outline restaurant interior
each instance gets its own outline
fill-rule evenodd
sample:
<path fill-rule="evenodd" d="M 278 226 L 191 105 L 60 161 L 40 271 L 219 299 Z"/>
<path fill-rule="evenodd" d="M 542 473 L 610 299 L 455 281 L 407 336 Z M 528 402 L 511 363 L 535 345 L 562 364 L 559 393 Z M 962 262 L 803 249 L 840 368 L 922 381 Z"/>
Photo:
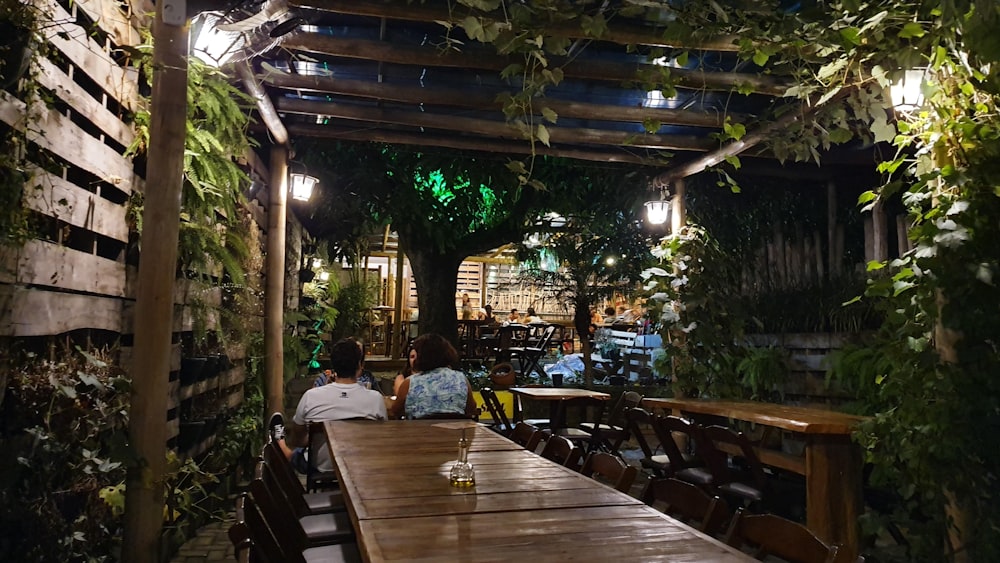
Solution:
<path fill-rule="evenodd" d="M 518 0 L 23 0 L 0 7 L 0 26 L 12 39 L 0 62 L 0 441 L 10 454 L 0 464 L 0 552 L 17 561 L 566 561 L 972 562 L 1000 560 L 1000 432 L 999 255 L 1000 218 L 997 15 L 984 2 L 713 2 Z"/>

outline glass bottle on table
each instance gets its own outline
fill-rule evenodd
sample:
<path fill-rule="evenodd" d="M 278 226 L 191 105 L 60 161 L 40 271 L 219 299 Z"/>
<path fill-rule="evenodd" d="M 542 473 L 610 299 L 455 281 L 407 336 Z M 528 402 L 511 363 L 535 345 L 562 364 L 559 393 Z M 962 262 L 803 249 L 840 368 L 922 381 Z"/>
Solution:
<path fill-rule="evenodd" d="M 459 457 L 451 469 L 450 474 L 450 482 L 452 486 L 463 488 L 475 486 L 475 474 L 473 465 L 468 460 L 468 456 L 470 443 L 466 436 L 466 429 L 462 429 L 462 435 L 459 441 Z"/>

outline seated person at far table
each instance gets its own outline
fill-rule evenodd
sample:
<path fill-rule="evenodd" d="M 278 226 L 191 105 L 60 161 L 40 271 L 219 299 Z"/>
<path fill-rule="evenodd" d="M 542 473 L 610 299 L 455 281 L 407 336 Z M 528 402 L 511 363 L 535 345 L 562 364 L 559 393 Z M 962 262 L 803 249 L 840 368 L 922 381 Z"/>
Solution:
<path fill-rule="evenodd" d="M 443 336 L 428 332 L 413 341 L 409 357 L 412 373 L 408 378 L 398 374 L 395 383 L 395 399 L 389 409 L 389 416 L 394 419 L 404 417 L 412 419 L 423 418 L 429 415 L 458 415 L 473 418 L 477 408 L 470 382 L 464 373 L 452 368 L 459 363 L 457 351 Z"/>
<path fill-rule="evenodd" d="M 330 353 L 331 366 L 337 375 L 333 383 L 310 389 L 303 394 L 291 424 L 287 426 L 288 441 L 293 445 L 305 445 L 308 438 L 306 430 L 308 422 L 362 418 L 374 420 L 385 420 L 386 410 L 382 395 L 378 391 L 366 389 L 355 380 L 362 372 L 363 366 L 361 348 L 358 342 L 351 339 L 342 339 L 331 346 Z M 294 456 L 285 439 L 286 430 L 279 412 L 271 416 L 269 427 L 273 439 L 299 471 L 304 473 L 308 472 L 308 465 Z M 317 450 L 317 458 L 312 465 L 320 471 L 329 471 L 333 469 L 327 445 L 323 443 Z"/>
<path fill-rule="evenodd" d="M 544 322 L 542 318 L 536 314 L 536 310 L 532 307 L 528 307 L 526 315 L 524 322 L 527 324 L 535 324 Z"/>

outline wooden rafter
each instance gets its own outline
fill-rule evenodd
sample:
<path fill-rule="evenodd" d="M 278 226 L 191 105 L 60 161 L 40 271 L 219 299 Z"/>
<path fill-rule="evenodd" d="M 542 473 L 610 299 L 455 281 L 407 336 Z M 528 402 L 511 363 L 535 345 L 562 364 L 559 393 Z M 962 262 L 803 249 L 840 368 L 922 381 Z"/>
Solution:
<path fill-rule="evenodd" d="M 516 142 L 474 137 L 460 136 L 452 134 L 416 133 L 373 128 L 362 123 L 355 127 L 345 125 L 319 125 L 289 124 L 288 131 L 294 137 L 309 137 L 418 146 L 429 146 L 461 150 L 469 150 L 503 154 L 532 154 L 532 146 L 526 141 Z M 548 147 L 536 142 L 534 150 L 535 154 L 595 162 L 611 162 L 663 166 L 667 161 L 667 157 L 657 155 L 653 152 L 625 147 L 607 147 L 603 150 L 592 150 L 572 148 Z"/>
<path fill-rule="evenodd" d="M 336 37 L 315 33 L 303 33 L 285 38 L 282 46 L 290 50 L 342 57 L 418 66 L 489 70 L 499 72 L 518 60 L 480 51 L 475 53 L 444 52 L 432 47 L 398 47 L 384 41 Z M 676 86 L 701 90 L 728 91 L 738 88 L 773 96 L 783 96 L 793 83 L 771 76 L 746 73 L 714 72 L 667 67 L 650 64 L 630 64 L 595 61 L 568 61 L 554 56 L 549 62 L 550 68 L 561 67 L 566 77 L 618 83 L 637 82 L 643 74 L 655 75 L 663 70 L 668 70 Z"/>
<path fill-rule="evenodd" d="M 320 76 L 310 76 L 270 72 L 257 75 L 268 86 L 293 90 L 362 97 L 379 100 L 486 110 L 500 110 L 502 106 L 495 95 L 462 89 L 391 85 L 366 81 Z M 740 114 L 648 107 L 639 107 L 569 101 L 550 98 L 538 98 L 534 103 L 534 114 L 539 116 L 545 107 L 557 113 L 558 117 L 614 121 L 641 122 L 652 120 L 663 124 L 721 128 L 727 116 L 735 123 L 743 123 L 749 120 L 749 116 Z"/>
<path fill-rule="evenodd" d="M 396 2 L 382 0 L 290 0 L 291 5 L 323 11 L 350 15 L 367 16 L 428 23 L 447 22 L 453 25 L 459 23 L 471 12 L 467 9 L 459 11 L 424 3 Z M 625 45 L 644 45 L 670 48 L 735 52 L 739 52 L 738 37 L 725 36 L 714 39 L 691 40 L 665 39 L 663 27 L 645 26 L 612 21 L 607 31 L 598 39 Z M 575 39 L 596 39 L 587 35 L 580 26 L 568 24 L 549 26 L 545 30 L 553 36 Z M 498 12 L 485 16 L 502 21 L 503 15 Z"/>
<path fill-rule="evenodd" d="M 457 133 L 467 133 L 503 139 L 521 140 L 525 138 L 524 132 L 506 123 L 485 119 L 465 117 L 459 115 L 369 107 L 333 102 L 325 102 L 288 98 L 279 98 L 276 105 L 279 112 L 313 115 L 322 115 L 345 119 L 448 130 Z M 584 128 L 570 128 L 546 125 L 551 143 L 629 146 L 662 150 L 677 150 L 708 151 L 718 144 L 713 139 L 691 135 L 664 135 Z"/>

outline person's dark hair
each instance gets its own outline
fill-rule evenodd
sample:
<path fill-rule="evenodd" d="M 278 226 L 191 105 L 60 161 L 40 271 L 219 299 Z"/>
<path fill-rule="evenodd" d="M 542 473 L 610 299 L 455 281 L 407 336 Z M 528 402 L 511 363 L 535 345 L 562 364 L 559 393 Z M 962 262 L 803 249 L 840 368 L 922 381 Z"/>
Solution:
<path fill-rule="evenodd" d="M 353 339 L 346 338 L 338 341 L 330 346 L 329 351 L 331 368 L 339 377 L 355 379 L 358 367 L 361 365 L 362 357 L 362 353 L 357 341 Z"/>
<path fill-rule="evenodd" d="M 434 333 L 429 333 L 418 336 L 412 343 L 412 347 L 417 353 L 413 368 L 414 372 L 422 372 L 431 370 L 441 367 L 448 367 L 453 368 L 459 364 L 458 353 L 452 344 L 441 335 Z"/>
<path fill-rule="evenodd" d="M 536 313 L 533 307 L 528 307 L 527 311 L 527 315 L 530 316 L 534 316 L 537 314 Z"/>
<path fill-rule="evenodd" d="M 613 316 L 617 313 L 614 307 L 609 306 L 605 308 L 604 312 L 605 316 Z"/>

